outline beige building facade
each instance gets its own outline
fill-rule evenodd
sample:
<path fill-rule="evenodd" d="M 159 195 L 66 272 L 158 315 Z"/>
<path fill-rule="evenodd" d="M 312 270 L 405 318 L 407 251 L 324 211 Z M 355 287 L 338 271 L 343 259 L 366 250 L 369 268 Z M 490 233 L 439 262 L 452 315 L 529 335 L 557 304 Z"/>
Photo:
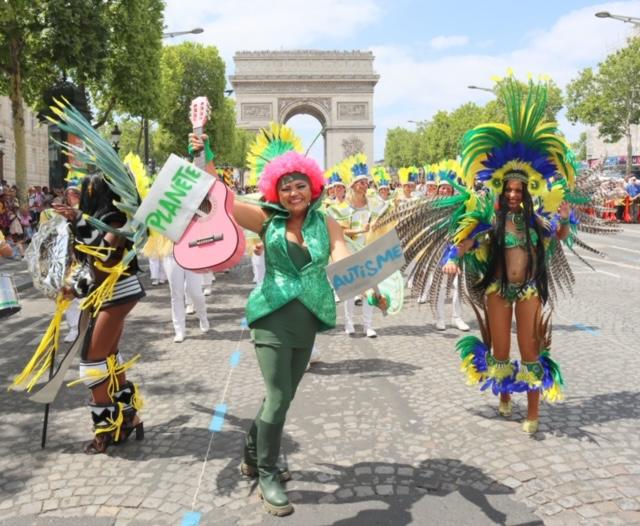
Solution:
<path fill-rule="evenodd" d="M 358 152 L 363 152 L 372 163 L 374 158 L 373 145 L 373 93 L 379 77 L 373 69 L 374 56 L 371 52 L 351 51 L 273 51 L 239 52 L 234 55 L 235 73 L 229 78 L 236 96 L 237 126 L 255 132 L 273 120 L 284 124 L 295 115 L 306 114 L 315 117 L 322 126 L 325 143 L 324 163 L 326 168 L 340 161 L 346 156 Z"/>
<path fill-rule="evenodd" d="M 627 147 L 626 137 L 615 143 L 607 143 L 600 137 L 596 127 L 589 127 L 586 131 L 587 135 L 586 146 L 587 159 L 590 165 L 596 164 L 621 165 L 626 165 Z M 632 125 L 631 130 L 631 139 L 632 145 L 633 165 L 640 165 L 640 126 L 636 125 Z"/>
<path fill-rule="evenodd" d="M 49 155 L 48 126 L 39 123 L 35 114 L 26 107 L 25 112 L 26 154 L 27 168 L 27 179 L 28 185 L 49 186 Z M 10 98 L 6 96 L 0 96 L 0 135 L 4 141 L 0 146 L 2 153 L 0 157 L 0 176 L 10 184 L 15 184 L 15 145 L 12 121 Z"/>

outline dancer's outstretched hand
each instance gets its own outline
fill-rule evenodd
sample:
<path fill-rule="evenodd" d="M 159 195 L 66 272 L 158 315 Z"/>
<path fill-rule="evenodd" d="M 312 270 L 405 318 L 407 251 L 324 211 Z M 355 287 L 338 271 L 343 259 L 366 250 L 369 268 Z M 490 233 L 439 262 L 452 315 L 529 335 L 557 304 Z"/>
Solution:
<path fill-rule="evenodd" d="M 460 273 L 460 267 L 455 263 L 451 261 L 448 261 L 442 268 L 443 273 L 449 275 L 456 275 Z"/>

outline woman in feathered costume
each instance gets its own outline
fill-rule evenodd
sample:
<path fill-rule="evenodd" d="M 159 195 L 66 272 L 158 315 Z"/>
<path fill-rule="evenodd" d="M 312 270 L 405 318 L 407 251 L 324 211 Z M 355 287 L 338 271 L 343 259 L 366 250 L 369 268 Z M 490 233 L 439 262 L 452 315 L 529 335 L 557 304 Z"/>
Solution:
<path fill-rule="evenodd" d="M 55 205 L 55 210 L 69 221 L 75 239 L 73 246 L 76 258 L 83 262 L 58 292 L 56 313 L 46 333 L 27 366 L 13 381 L 16 386 L 24 384 L 29 391 L 53 362 L 58 346 L 60 320 L 74 295 L 82 298 L 79 340 L 70 349 L 81 349 L 80 379 L 69 384 L 83 383 L 92 391 L 89 405 L 95 437 L 84 448 L 87 454 L 104 453 L 110 445 L 124 442 L 134 430 L 138 439 L 143 439 L 143 425 L 137 413 L 143 404 L 136 385 L 127 380 L 125 373 L 138 359 L 139 355 L 125 363 L 119 349 L 125 318 L 145 293 L 136 274 L 139 270 L 136 255 L 147 240 L 147 232 L 144 226 L 132 226 L 131 219 L 149 187 L 140 161 L 129 158 L 125 166 L 112 148 L 73 107 L 58 102 L 52 109 L 59 119 L 50 119 L 63 130 L 80 138 L 82 145 L 67 143 L 63 145 L 81 166 L 96 168 L 96 172 L 85 176 L 81 184 L 79 209 L 66 205 Z M 74 358 L 69 350 L 63 359 Z"/>
<path fill-rule="evenodd" d="M 340 225 L 321 210 L 324 180 L 322 171 L 314 160 L 302 154 L 299 140 L 286 125 L 271 124 L 270 128 L 261 130 L 249 153 L 248 159 L 264 201 L 249 203 L 236 199 L 233 212 L 236 220 L 242 227 L 260 235 L 265 247 L 266 270 L 264 281 L 254 289 L 248 300 L 246 314 L 255 344 L 256 355 L 266 387 L 266 396 L 246 437 L 242 474 L 259 477 L 259 491 L 267 512 L 280 516 L 290 514 L 293 509 L 281 485 L 281 480 L 289 480 L 288 469 L 277 465 L 285 418 L 309 359 L 317 332 L 333 328 L 336 321 L 336 310 L 333 292 L 326 277 L 325 268 L 330 257 L 335 261 L 349 255 Z M 204 144 L 201 138 L 191 135 L 190 139 L 193 149 L 200 150 Z"/>
<path fill-rule="evenodd" d="M 464 270 L 468 298 L 478 318 L 483 340 L 470 336 L 462 338 L 457 345 L 470 384 L 478 384 L 500 396 L 499 413 L 506 417 L 512 415 L 511 394 L 527 392 L 528 408 L 522 430 L 534 434 L 538 428 L 540 397 L 552 402 L 562 398 L 563 381 L 559 366 L 550 356 L 551 328 L 549 311 L 542 310 L 554 300 L 557 291 L 571 290 L 574 279 L 563 250 L 563 245 L 573 252 L 578 247 L 598 253 L 578 237 L 578 230 L 605 234 L 616 230 L 587 214 L 594 181 L 590 178 L 577 179 L 573 154 L 554 123 L 543 120 L 547 99 L 547 82 L 530 82 L 525 86 L 509 75 L 500 85 L 509 124 L 493 123 L 483 124 L 466 133 L 463 139 L 462 170 L 464 186 L 452 179 L 451 184 L 458 194 L 422 200 L 387 217 L 386 223 L 395 221 L 407 261 L 415 263 L 414 274 L 417 288 L 428 292 L 429 303 L 436 304 L 441 294 L 441 283 Z M 515 312 L 520 361 L 510 361 L 510 327 Z M 473 190 L 476 181 L 484 184 L 488 192 L 476 194 Z M 427 284 L 425 278 L 432 271 L 433 283 Z"/>

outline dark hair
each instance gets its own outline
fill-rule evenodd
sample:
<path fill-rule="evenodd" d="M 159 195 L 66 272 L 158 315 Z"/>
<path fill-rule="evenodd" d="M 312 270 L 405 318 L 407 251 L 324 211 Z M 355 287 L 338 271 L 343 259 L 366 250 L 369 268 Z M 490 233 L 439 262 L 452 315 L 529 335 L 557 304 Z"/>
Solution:
<path fill-rule="evenodd" d="M 80 192 L 80 201 L 79 206 L 81 211 L 87 214 L 98 218 L 102 217 L 109 213 L 117 210 L 113 203 L 118 197 L 109 187 L 101 174 L 95 173 L 86 176 L 82 181 Z"/>
<path fill-rule="evenodd" d="M 525 236 L 527 260 L 526 277 L 521 290 L 525 288 L 527 282 L 534 279 L 539 296 L 543 304 L 547 302 L 549 294 L 545 260 L 545 254 L 542 228 L 536 218 L 533 202 L 525 183 L 522 183 L 522 199 L 524 223 L 528 227 L 524 229 Z M 502 270 L 500 278 L 500 290 L 503 295 L 508 285 L 506 265 L 505 228 L 508 210 L 508 206 L 505 194 L 507 186 L 506 180 L 502 191 L 498 198 L 499 207 L 496 213 L 496 222 L 491 239 L 491 245 L 486 275 L 476 285 L 479 290 L 484 291 L 495 280 L 498 269 Z M 537 235 L 538 243 L 533 247 L 529 228 L 533 228 Z M 535 255 L 532 255 L 532 248 Z"/>

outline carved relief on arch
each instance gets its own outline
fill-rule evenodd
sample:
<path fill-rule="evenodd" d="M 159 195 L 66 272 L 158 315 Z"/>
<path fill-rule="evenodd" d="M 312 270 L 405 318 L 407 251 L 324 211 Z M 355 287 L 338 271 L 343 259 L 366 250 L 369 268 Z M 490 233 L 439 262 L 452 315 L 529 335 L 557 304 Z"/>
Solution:
<path fill-rule="evenodd" d="M 369 120 L 369 110 L 367 102 L 339 102 L 337 106 L 337 115 L 339 120 Z"/>
<path fill-rule="evenodd" d="M 341 143 L 342 148 L 344 157 L 348 157 L 354 155 L 358 153 L 363 153 L 365 144 L 360 138 L 354 135 L 350 135 L 347 139 L 343 139 Z"/>
<path fill-rule="evenodd" d="M 272 103 L 241 103 L 241 120 L 246 121 L 254 121 L 256 120 L 263 121 L 273 120 Z"/>

